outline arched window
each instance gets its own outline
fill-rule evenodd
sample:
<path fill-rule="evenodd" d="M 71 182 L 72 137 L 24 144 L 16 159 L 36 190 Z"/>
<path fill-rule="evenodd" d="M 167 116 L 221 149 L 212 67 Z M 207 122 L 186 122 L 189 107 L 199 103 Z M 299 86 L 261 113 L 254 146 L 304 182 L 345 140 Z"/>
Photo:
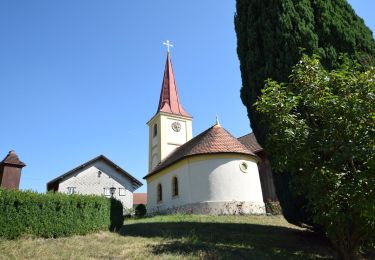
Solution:
<path fill-rule="evenodd" d="M 162 201 L 162 185 L 160 184 L 158 184 L 157 189 L 157 199 L 158 203 L 160 201 Z"/>
<path fill-rule="evenodd" d="M 172 196 L 178 196 L 179 192 L 178 185 L 178 181 L 177 177 L 173 177 L 172 180 Z"/>
<path fill-rule="evenodd" d="M 157 124 L 154 124 L 153 131 L 153 137 L 156 137 L 157 135 Z"/>

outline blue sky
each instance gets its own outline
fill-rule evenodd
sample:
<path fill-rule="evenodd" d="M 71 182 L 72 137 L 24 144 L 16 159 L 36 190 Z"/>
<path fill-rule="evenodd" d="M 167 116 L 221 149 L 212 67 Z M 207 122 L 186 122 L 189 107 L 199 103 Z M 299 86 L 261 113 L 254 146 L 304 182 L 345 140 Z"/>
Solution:
<path fill-rule="evenodd" d="M 0 0 L 0 109 L 1 113 L 0 148 L 0 160 L 13 148 L 27 165 L 22 171 L 21 188 L 44 192 L 46 183 L 57 176 L 100 154 L 104 154 L 139 180 L 147 173 L 148 157 L 148 131 L 146 122 L 156 113 L 167 49 L 161 43 L 167 39 L 171 40 L 175 47 L 171 51 L 175 75 L 181 101 L 186 110 L 194 116 L 193 131 L 195 135 L 214 124 L 216 113 L 220 118 L 221 124 L 235 136 L 241 136 L 251 131 L 245 109 L 240 100 L 239 93 L 241 82 L 233 21 L 235 1 L 208 0 L 204 1 L 127 1 L 67 0 L 63 1 L 35 0 Z M 371 11 L 375 10 L 375 2 L 371 0 L 350 0 L 352 6 L 370 28 L 375 32 L 375 20 Z M 145 185 L 137 191 L 147 190 Z"/>

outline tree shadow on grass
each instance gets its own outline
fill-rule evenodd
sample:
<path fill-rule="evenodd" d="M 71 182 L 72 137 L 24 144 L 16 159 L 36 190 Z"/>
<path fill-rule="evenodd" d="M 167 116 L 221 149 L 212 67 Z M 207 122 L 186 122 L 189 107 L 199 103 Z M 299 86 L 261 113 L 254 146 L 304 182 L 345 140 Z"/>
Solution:
<path fill-rule="evenodd" d="M 153 223 L 139 223 L 124 225 L 119 233 L 124 236 L 129 236 L 153 238 L 164 238 L 163 243 L 151 246 L 153 254 L 176 254 L 191 255 L 206 259 L 332 259 L 333 253 L 327 241 L 319 237 L 312 232 L 283 227 L 251 224 L 235 223 L 212 223 L 190 222 L 157 222 Z"/>

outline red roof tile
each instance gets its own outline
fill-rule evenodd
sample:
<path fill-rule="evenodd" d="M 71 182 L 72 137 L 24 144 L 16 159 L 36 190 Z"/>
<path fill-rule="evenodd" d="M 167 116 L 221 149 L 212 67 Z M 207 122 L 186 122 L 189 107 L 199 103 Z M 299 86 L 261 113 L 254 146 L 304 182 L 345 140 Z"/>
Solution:
<path fill-rule="evenodd" d="M 147 193 L 134 193 L 133 196 L 133 205 L 143 204 L 146 205 L 147 203 Z"/>
<path fill-rule="evenodd" d="M 255 137 L 254 133 L 250 133 L 248 134 L 238 138 L 238 140 L 250 150 L 254 153 L 259 152 L 257 151 L 262 151 L 263 149 L 257 141 L 256 137 Z"/>
<path fill-rule="evenodd" d="M 163 79 L 162 87 L 160 97 L 158 108 L 157 112 L 162 112 L 180 115 L 187 117 L 191 117 L 191 115 L 185 111 L 181 104 L 179 99 L 177 87 L 175 81 L 172 65 L 169 52 L 168 51 L 167 58 Z"/>
<path fill-rule="evenodd" d="M 210 154 L 227 153 L 234 153 L 250 155 L 256 157 L 258 157 L 239 141 L 234 137 L 226 130 L 220 126 L 221 125 L 216 124 L 181 146 L 175 150 L 156 166 L 148 175 L 143 178 L 146 179 L 151 176 L 164 169 L 176 162 L 184 158 L 196 155 Z"/>
<path fill-rule="evenodd" d="M 20 162 L 18 155 L 14 152 L 16 151 L 11 150 L 8 154 L 3 160 L 0 164 L 5 164 L 17 166 L 22 167 L 26 166 L 21 160 Z"/>

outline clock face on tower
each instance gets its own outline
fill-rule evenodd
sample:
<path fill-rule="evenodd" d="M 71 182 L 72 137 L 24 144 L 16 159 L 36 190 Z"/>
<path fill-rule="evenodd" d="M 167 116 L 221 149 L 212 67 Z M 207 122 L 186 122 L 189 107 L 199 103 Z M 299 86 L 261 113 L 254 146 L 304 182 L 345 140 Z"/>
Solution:
<path fill-rule="evenodd" d="M 171 126 L 172 128 L 175 132 L 179 132 L 181 129 L 181 124 L 179 122 L 175 121 L 176 122 L 173 122 Z"/>

